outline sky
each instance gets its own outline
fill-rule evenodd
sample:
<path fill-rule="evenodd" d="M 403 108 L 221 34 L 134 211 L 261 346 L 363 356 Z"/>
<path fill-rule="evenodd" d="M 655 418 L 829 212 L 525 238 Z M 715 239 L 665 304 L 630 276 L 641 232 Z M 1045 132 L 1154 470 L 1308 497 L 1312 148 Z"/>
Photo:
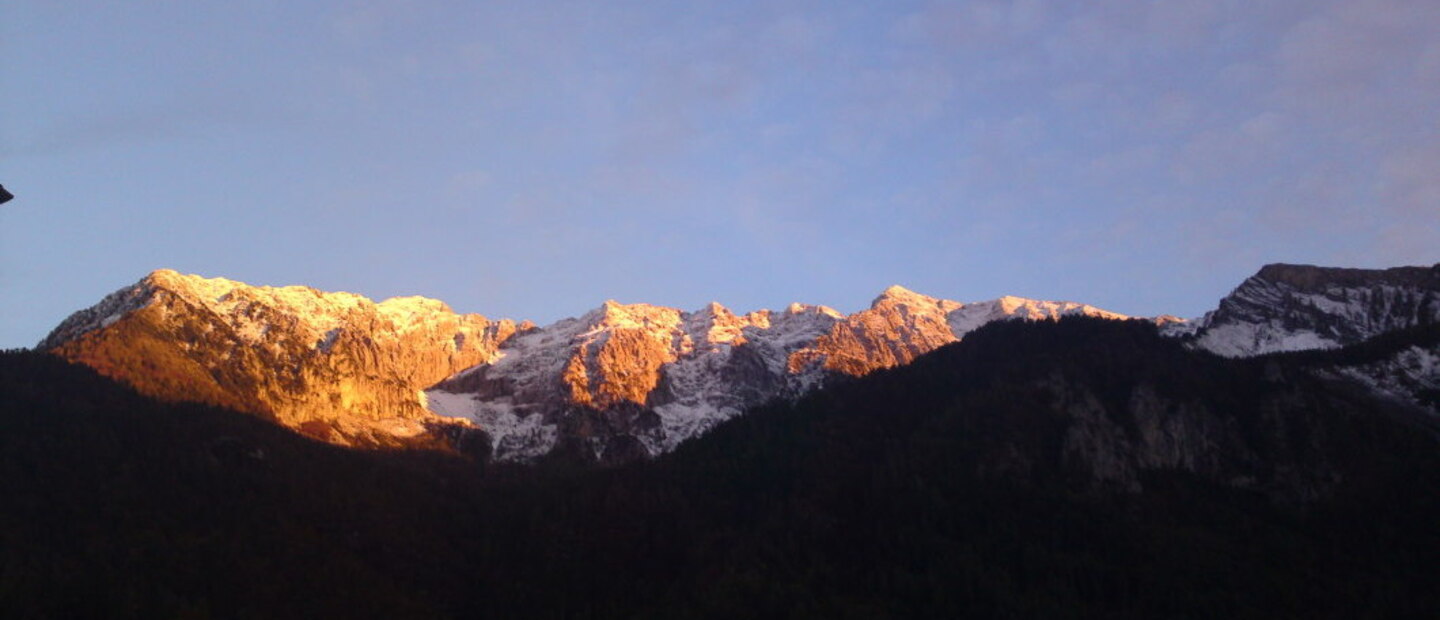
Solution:
<path fill-rule="evenodd" d="M 801 301 L 855 312 L 892 283 L 949 300 L 976 301 L 1007 295 L 1085 302 L 1125 314 L 1199 316 L 1266 262 L 1376 267 L 1440 263 L 1440 3 L 1433 0 L 1023 0 L 1012 2 L 766 2 L 182 1 L 7 0 L 0 7 L 0 182 L 18 197 L 0 208 L 0 348 L 31 346 L 69 314 L 160 267 L 264 285 L 300 284 L 381 298 L 419 294 L 444 300 L 458 311 L 547 323 L 613 300 L 696 309 L 713 300 L 741 312 Z"/>

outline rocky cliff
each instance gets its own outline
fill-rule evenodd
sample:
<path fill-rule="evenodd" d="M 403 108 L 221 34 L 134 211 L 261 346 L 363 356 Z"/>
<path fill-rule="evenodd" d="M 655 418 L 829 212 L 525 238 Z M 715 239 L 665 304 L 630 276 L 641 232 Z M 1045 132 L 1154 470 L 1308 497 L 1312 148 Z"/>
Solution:
<path fill-rule="evenodd" d="M 1430 267 L 1402 267 L 1380 270 L 1329 268 L 1304 265 L 1271 264 L 1246 280 L 1199 322 L 1194 346 L 1225 356 L 1239 357 L 1284 351 L 1331 348 L 1352 344 L 1395 330 L 1440 322 L 1440 264 Z"/>
<path fill-rule="evenodd" d="M 478 315 L 457 315 L 439 301 L 417 297 L 391 299 L 378 303 L 349 293 L 327 293 L 304 287 L 254 287 L 221 278 L 208 279 L 161 269 L 68 318 L 37 346 L 129 384 L 145 394 L 170 401 L 199 401 L 260 415 L 312 436 L 343 445 L 390 446 L 432 443 L 466 425 L 430 413 L 423 405 L 421 390 L 463 369 L 493 359 L 500 344 L 517 331 L 512 321 L 492 321 Z"/>

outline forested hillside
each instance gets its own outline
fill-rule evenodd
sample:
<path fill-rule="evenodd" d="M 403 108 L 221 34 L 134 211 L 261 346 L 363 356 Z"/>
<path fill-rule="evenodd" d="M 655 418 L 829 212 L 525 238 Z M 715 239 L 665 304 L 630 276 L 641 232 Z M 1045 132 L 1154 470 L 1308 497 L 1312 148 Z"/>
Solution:
<path fill-rule="evenodd" d="M 874 373 L 788 404 L 760 407 L 659 459 L 603 470 L 555 460 L 532 467 L 488 465 L 440 454 L 352 451 L 311 441 L 251 417 L 215 409 L 153 403 L 88 371 L 41 354 L 18 352 L 0 355 L 0 606 L 17 616 L 198 617 L 876 617 L 1429 617 L 1439 610 L 1440 445 L 1425 414 L 1314 374 L 1318 355 L 1285 355 L 1235 361 L 1187 350 L 1146 323 L 1072 319 L 1055 322 L 991 324 L 906 366 Z M 1326 354 L 1365 357 L 1375 351 L 1356 349 Z"/>

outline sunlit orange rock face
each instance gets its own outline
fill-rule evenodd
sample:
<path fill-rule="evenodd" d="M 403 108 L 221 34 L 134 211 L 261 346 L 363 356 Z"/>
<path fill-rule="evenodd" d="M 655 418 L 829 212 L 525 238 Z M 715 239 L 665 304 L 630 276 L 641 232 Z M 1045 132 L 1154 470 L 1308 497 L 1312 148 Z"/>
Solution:
<path fill-rule="evenodd" d="M 599 409 L 630 405 L 645 407 L 653 404 L 667 366 L 705 347 L 744 343 L 742 331 L 765 317 L 760 314 L 737 316 L 716 303 L 695 314 L 647 304 L 624 304 L 608 301 L 594 311 L 527 334 L 524 340 L 505 347 L 501 354 L 511 356 L 508 366 L 520 366 L 517 372 L 492 372 L 486 365 L 441 384 L 448 391 L 474 393 L 480 398 L 508 397 L 526 405 L 556 407 L 578 406 Z"/>
<path fill-rule="evenodd" d="M 869 309 L 854 313 L 837 323 L 811 346 L 792 355 L 789 364 L 794 373 L 807 365 L 818 363 L 828 370 L 851 376 L 860 376 L 879 369 L 908 363 L 923 354 L 957 340 L 947 320 L 948 314 L 963 307 L 962 303 L 928 297 L 897 286 L 888 289 L 874 301 Z"/>
<path fill-rule="evenodd" d="M 199 401 L 260 415 L 330 442 L 363 446 L 396 446 L 427 442 L 458 422 L 431 414 L 423 405 L 421 391 L 462 369 L 490 360 L 501 343 L 517 331 L 512 321 L 491 321 L 480 315 L 457 315 L 439 301 L 415 297 L 375 302 L 349 293 L 325 293 L 304 287 L 251 287 L 238 282 L 157 271 L 64 322 L 39 346 L 129 384 L 147 395 L 167 400 Z"/>
<path fill-rule="evenodd" d="M 874 300 L 870 308 L 850 315 L 837 322 L 811 345 L 792 354 L 787 362 L 791 372 L 800 372 L 807 367 L 818 366 L 828 371 L 851 376 L 860 376 L 876 370 L 909 363 L 919 356 L 960 339 L 965 334 L 989 322 L 1013 319 L 1042 320 L 1071 315 L 1080 315 L 1119 320 L 1129 317 L 1080 303 L 1035 300 L 1010 296 L 984 302 L 964 303 L 927 296 L 893 285 Z"/>
<path fill-rule="evenodd" d="M 679 335 L 680 314 L 678 310 L 639 304 L 629 306 L 608 302 L 603 307 L 602 317 L 596 328 L 604 331 L 604 336 L 584 343 L 575 350 L 567 365 L 566 380 L 572 403 L 601 409 L 625 403 L 644 405 L 660 380 L 660 370 L 663 365 L 675 361 L 674 343 Z"/>

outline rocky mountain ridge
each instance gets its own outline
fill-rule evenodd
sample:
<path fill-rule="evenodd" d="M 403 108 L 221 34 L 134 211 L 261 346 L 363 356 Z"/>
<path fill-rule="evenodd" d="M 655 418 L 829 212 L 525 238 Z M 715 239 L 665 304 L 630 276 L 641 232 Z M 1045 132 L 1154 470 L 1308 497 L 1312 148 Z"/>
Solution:
<path fill-rule="evenodd" d="M 715 302 L 693 312 L 651 305 L 608 302 L 586 314 L 544 327 L 455 313 L 439 301 L 414 297 L 375 302 L 350 293 L 327 293 L 304 287 L 260 287 L 160 270 L 63 321 L 37 348 L 83 363 L 161 399 L 201 401 L 261 415 L 321 439 L 348 445 L 403 445 L 476 436 L 477 426 L 498 459 L 529 460 L 565 448 L 588 458 L 613 461 L 658 454 L 770 398 L 794 398 L 837 376 L 854 376 L 908 362 L 993 320 L 1051 318 L 1079 314 L 1109 318 L 1126 318 L 1088 305 L 1008 297 L 970 304 L 924 296 L 899 286 L 888 288 L 867 309 L 847 316 L 824 306 L 794 304 L 781 311 L 762 310 L 739 315 Z"/>
<path fill-rule="evenodd" d="M 473 420 L 491 436 L 497 459 L 529 460 L 558 450 L 577 451 L 582 458 L 609 461 L 660 454 L 753 406 L 775 398 L 793 399 L 837 376 L 854 376 L 906 363 L 994 320 L 1054 318 L 1078 314 L 1115 319 L 1126 317 L 1083 304 L 1039 301 L 1012 297 L 971 304 L 933 298 L 894 285 L 876 298 L 868 309 L 846 316 L 828 307 L 793 304 L 782 312 L 764 310 L 738 315 L 715 302 L 693 313 L 643 304 L 626 305 L 611 301 L 587 314 L 526 333 L 502 345 L 495 363 L 479 365 L 426 391 L 427 401 L 435 412 Z"/>
<path fill-rule="evenodd" d="M 305 287 L 260 287 L 160 270 L 64 320 L 37 348 L 83 363 L 161 399 L 201 401 L 257 414 L 320 439 L 349 446 L 449 445 L 521 462 L 557 453 L 610 462 L 658 455 L 750 408 L 773 399 L 791 400 L 840 377 L 856 376 L 907 363 L 994 321 L 1083 315 L 1117 320 L 1126 316 L 1078 303 L 1042 301 L 1014 297 L 971 303 L 929 297 L 895 285 L 881 293 L 867 309 L 846 315 L 824 306 L 793 304 L 784 310 L 737 313 L 715 302 L 695 311 L 610 301 L 583 315 L 543 326 L 455 313 L 439 301 L 412 296 L 375 303 L 355 294 L 322 292 Z M 1163 316 L 1151 320 L 1191 347 L 1230 357 L 1348 345 L 1401 329 L 1440 323 L 1440 266 L 1369 270 L 1269 264 L 1223 299 L 1217 309 L 1194 323 Z M 1440 405 L 1428 405 L 1440 383 L 1440 349 L 1432 344 L 1395 349 L 1386 357 L 1325 371 L 1333 377 L 1440 412 Z"/>

